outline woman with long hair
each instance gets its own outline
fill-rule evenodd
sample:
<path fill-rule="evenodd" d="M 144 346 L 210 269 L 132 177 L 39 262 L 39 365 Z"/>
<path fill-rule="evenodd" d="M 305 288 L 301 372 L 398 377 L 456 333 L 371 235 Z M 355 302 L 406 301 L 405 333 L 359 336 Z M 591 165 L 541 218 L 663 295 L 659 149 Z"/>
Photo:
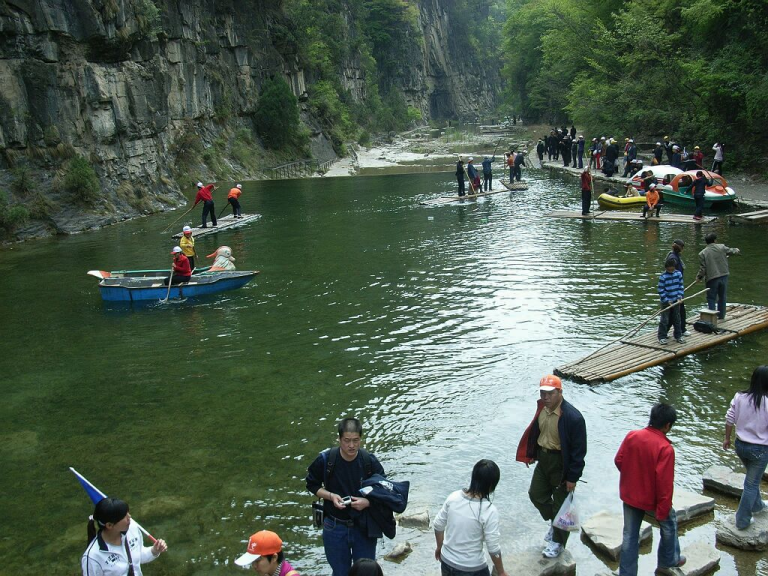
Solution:
<path fill-rule="evenodd" d="M 83 576 L 142 576 L 141 565 L 152 561 L 168 549 L 164 540 L 157 540 L 152 547 L 144 547 L 142 535 L 136 523 L 132 522 L 127 502 L 113 498 L 104 498 L 97 503 L 93 515 L 88 522 L 88 545 L 81 561 Z"/>
<path fill-rule="evenodd" d="M 726 414 L 725 438 L 722 447 L 727 450 L 730 446 L 733 429 L 736 428 L 735 451 L 746 467 L 746 472 L 743 491 L 735 517 L 737 529 L 744 530 L 752 523 L 754 514 L 763 513 L 768 510 L 768 503 L 762 500 L 760 489 L 761 480 L 768 464 L 768 365 L 760 365 L 753 372 L 749 389 L 736 393 Z"/>
<path fill-rule="evenodd" d="M 441 562 L 441 576 L 491 576 L 483 552 L 484 541 L 499 576 L 506 576 L 501 555 L 498 511 L 490 499 L 500 479 L 500 470 L 494 461 L 484 459 L 477 462 L 473 469 L 469 488 L 450 493 L 433 524 L 436 541 L 435 558 Z"/>
<path fill-rule="evenodd" d="M 383 572 L 381 567 L 375 560 L 363 558 L 356 561 L 352 566 L 349 572 L 349 576 L 383 576 Z"/>

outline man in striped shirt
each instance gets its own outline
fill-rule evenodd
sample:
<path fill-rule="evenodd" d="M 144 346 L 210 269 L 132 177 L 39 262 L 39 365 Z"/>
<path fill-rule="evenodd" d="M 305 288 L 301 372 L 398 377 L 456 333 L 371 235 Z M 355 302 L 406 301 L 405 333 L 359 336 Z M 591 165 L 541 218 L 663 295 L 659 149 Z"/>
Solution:
<path fill-rule="evenodd" d="M 665 263 L 665 272 L 659 276 L 658 289 L 662 311 L 658 331 L 658 339 L 660 344 L 667 344 L 670 323 L 673 327 L 673 333 L 675 340 L 679 343 L 683 343 L 679 301 L 683 300 L 684 290 L 682 275 L 676 268 L 676 261 L 672 258 L 668 258 Z"/>

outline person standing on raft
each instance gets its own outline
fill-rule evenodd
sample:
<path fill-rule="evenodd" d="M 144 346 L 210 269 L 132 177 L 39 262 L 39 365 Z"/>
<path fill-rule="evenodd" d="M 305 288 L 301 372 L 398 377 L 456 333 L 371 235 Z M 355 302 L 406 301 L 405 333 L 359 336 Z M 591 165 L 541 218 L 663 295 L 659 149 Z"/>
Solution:
<path fill-rule="evenodd" d="M 238 183 L 238 184 L 229 191 L 227 198 L 228 203 L 232 205 L 233 213 L 233 218 L 242 218 L 241 210 L 241 206 L 239 202 L 239 197 L 242 192 L 242 185 Z"/>
<path fill-rule="evenodd" d="M 589 166 L 581 173 L 581 189 L 582 211 L 582 215 L 585 216 L 590 213 L 590 207 L 592 200 L 592 190 L 593 182 Z"/>
<path fill-rule="evenodd" d="M 456 165 L 456 176 L 458 184 L 458 196 L 462 198 L 465 194 L 465 175 L 464 164 L 460 157 Z"/>
<path fill-rule="evenodd" d="M 191 271 L 195 269 L 195 258 L 196 254 L 195 247 L 195 241 L 192 235 L 192 230 L 190 226 L 184 226 L 182 238 L 180 240 L 180 246 L 184 255 L 187 257 Z"/>
<path fill-rule="evenodd" d="M 486 156 L 482 162 L 483 175 L 484 185 L 484 190 L 488 191 L 492 190 L 492 163 L 495 159 L 495 154 L 492 159 Z"/>
<path fill-rule="evenodd" d="M 202 224 L 201 228 L 207 228 L 207 216 L 210 212 L 212 226 L 217 228 L 217 221 L 215 213 L 214 204 L 212 197 L 212 191 L 216 188 L 214 184 L 203 186 L 202 182 L 198 182 L 197 185 L 198 190 L 193 208 L 200 202 L 203 201 Z"/>

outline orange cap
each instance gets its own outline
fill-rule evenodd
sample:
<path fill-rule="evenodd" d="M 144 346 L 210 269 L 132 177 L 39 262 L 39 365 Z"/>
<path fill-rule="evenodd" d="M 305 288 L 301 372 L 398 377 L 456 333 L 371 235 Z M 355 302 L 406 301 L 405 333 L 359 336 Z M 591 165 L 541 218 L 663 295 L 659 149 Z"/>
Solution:
<path fill-rule="evenodd" d="M 562 390 L 562 383 L 560 378 L 554 375 L 545 375 L 540 381 L 540 390 L 545 391 Z"/>

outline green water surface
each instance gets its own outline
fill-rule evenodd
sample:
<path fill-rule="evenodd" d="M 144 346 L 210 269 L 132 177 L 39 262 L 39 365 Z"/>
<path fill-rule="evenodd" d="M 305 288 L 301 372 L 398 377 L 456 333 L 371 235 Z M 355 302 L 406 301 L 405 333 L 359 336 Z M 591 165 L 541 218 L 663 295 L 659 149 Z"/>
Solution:
<path fill-rule="evenodd" d="M 266 527 L 283 536 L 287 556 L 303 574 L 328 574 L 319 533 L 311 527 L 309 502 L 303 481 L 306 467 L 319 451 L 333 443 L 336 420 L 354 414 L 364 421 L 366 447 L 376 453 L 391 476 L 412 481 L 410 510 L 436 512 L 449 492 L 466 485 L 475 460 L 492 457 L 503 470 L 495 501 L 501 512 L 504 556 L 541 543 L 546 526 L 526 497 L 531 471 L 513 460 L 517 441 L 533 415 L 539 377 L 621 336 L 657 310 L 656 281 L 673 238 L 685 239 L 686 284 L 694 279 L 697 255 L 710 229 L 743 254 L 732 259 L 729 301 L 768 305 L 766 228 L 728 225 L 722 218 L 711 225 L 579 221 L 545 217 L 552 209 L 578 209 L 578 186 L 530 170 L 528 192 L 498 194 L 473 204 L 424 207 L 418 201 L 454 191 L 451 174 L 439 173 L 254 183 L 244 186 L 243 210 L 263 217 L 246 228 L 197 239 L 201 256 L 224 244 L 232 247 L 238 270 L 259 269 L 261 274 L 242 290 L 176 304 L 135 306 L 103 303 L 88 269 L 168 268 L 173 241 L 160 231 L 181 213 L 154 216 L 84 234 L 5 247 L 0 250 L 3 353 L 0 359 L 0 574 L 78 574 L 90 502 L 67 468 L 72 465 L 108 494 L 128 500 L 133 516 L 155 535 L 168 540 L 170 552 L 145 568 L 146 575 L 238 573 L 232 563 L 250 534 Z M 611 461 L 626 431 L 645 425 L 650 407 L 660 399 L 677 405 L 681 416 L 671 435 L 677 451 L 677 487 L 701 492 L 701 472 L 714 463 L 742 469 L 735 455 L 720 448 L 725 410 L 734 392 L 745 387 L 754 366 L 767 362 L 768 333 L 761 333 L 599 386 L 566 383 L 565 396 L 584 413 L 590 435 L 584 483 L 577 491 L 585 518 L 602 509 L 619 512 L 618 475 Z M 385 574 L 438 574 L 431 534 L 403 531 L 416 550 L 402 565 L 386 563 Z M 716 514 L 681 530 L 682 545 L 702 540 L 714 546 L 714 521 L 735 510 L 737 500 L 718 496 Z M 765 556 L 722 549 L 720 574 L 768 574 Z M 613 569 L 574 536 L 569 543 L 582 575 Z M 641 571 L 655 566 L 656 533 L 652 547 L 642 548 Z"/>

